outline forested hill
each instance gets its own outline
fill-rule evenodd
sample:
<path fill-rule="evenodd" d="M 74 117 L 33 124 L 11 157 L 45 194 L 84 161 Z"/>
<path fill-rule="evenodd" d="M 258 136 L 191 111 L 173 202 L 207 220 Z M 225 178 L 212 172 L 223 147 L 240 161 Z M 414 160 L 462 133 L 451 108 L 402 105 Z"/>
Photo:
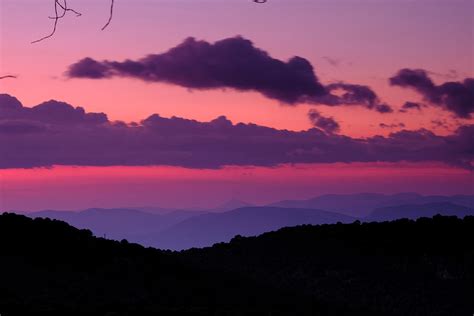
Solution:
<path fill-rule="evenodd" d="M 471 315 L 474 311 L 474 246 L 474 218 L 436 217 L 380 223 L 361 223 L 312 226 L 308 225 L 286 228 L 256 237 L 235 237 L 230 243 L 217 244 L 210 248 L 194 249 L 178 253 L 147 248 L 124 241 L 119 242 L 93 237 L 89 231 L 76 229 L 62 222 L 45 219 L 34 219 L 12 214 L 2 214 L 0 218 L 0 311 L 1 315 L 128 315 L 390 315 Z"/>

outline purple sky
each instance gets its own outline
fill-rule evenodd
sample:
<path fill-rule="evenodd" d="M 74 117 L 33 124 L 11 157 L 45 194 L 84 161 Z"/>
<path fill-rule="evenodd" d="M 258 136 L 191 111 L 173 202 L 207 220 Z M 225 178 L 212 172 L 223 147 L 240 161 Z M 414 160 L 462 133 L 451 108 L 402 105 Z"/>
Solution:
<path fill-rule="evenodd" d="M 104 32 L 100 31 L 108 16 L 109 0 L 67 1 L 71 7 L 83 13 L 82 17 L 67 16 L 61 20 L 54 38 L 35 44 L 29 43 L 51 32 L 52 3 L 38 0 L 3 0 L 0 4 L 0 75 L 18 75 L 17 79 L 0 79 L 0 94 L 8 94 L 22 102 L 13 109 L 11 99 L 0 101 L 0 207 L 11 209 L 72 208 L 133 205 L 210 206 L 235 197 L 261 203 L 287 198 L 304 198 L 323 193 L 372 191 L 385 192 L 413 191 L 438 194 L 473 193 L 472 145 L 473 80 L 474 2 L 469 0 L 312 0 L 272 0 L 260 5 L 248 0 L 117 0 L 112 24 Z M 42 103 L 52 99 L 64 102 Z M 117 120 L 135 125 L 116 124 Z"/>

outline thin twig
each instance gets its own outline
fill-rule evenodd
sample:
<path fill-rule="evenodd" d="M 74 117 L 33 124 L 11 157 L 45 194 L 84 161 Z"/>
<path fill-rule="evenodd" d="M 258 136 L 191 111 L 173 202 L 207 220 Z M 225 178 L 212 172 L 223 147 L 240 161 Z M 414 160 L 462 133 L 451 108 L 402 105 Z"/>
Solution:
<path fill-rule="evenodd" d="M 37 43 L 49 38 L 53 36 L 56 32 L 57 26 L 59 19 L 64 18 L 67 12 L 70 11 L 74 13 L 78 17 L 82 15 L 80 12 L 73 10 L 75 9 L 68 8 L 67 4 L 67 0 L 63 0 L 63 4 L 58 0 L 54 0 L 55 13 L 55 17 L 48 17 L 54 20 L 53 29 L 50 34 L 30 43 Z M 110 24 L 113 18 L 114 12 L 114 4 L 115 0 L 111 0 L 110 7 L 110 12 L 109 17 L 106 23 L 101 30 L 105 30 Z M 252 0 L 256 3 L 265 3 L 269 0 Z M 60 14 L 62 15 L 58 15 L 58 7 L 64 11 Z"/>
<path fill-rule="evenodd" d="M 50 34 L 32 42 L 31 41 L 32 44 L 40 42 L 51 37 L 55 34 L 57 27 L 58 21 L 65 16 L 67 11 L 75 12 L 76 16 L 80 16 L 82 15 L 78 12 L 74 10 L 67 7 L 67 0 L 62 0 L 64 1 L 64 5 L 59 2 L 59 0 L 54 0 L 55 17 L 49 17 L 50 19 L 54 19 L 53 29 L 51 33 Z M 58 15 L 58 7 L 62 9 L 63 11 L 61 15 Z"/>
<path fill-rule="evenodd" d="M 113 17 L 114 7 L 114 0 L 111 0 L 110 13 L 109 18 L 106 24 L 102 27 L 102 31 L 106 29 L 109 25 L 110 24 Z"/>
<path fill-rule="evenodd" d="M 67 0 L 62 0 L 64 1 L 64 5 L 63 5 L 58 1 L 60 0 L 56 0 L 56 4 L 58 5 L 64 10 L 61 16 L 59 16 L 59 18 L 63 18 L 66 14 L 67 11 L 70 11 L 76 14 L 77 17 L 81 16 L 82 14 L 73 9 L 67 7 Z M 51 19 L 55 19 L 55 17 L 48 17 Z"/>

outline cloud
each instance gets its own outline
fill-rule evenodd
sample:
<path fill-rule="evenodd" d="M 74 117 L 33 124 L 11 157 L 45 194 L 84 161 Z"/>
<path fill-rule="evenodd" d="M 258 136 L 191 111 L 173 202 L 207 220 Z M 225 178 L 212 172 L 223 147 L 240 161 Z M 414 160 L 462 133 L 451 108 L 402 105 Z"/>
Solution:
<path fill-rule="evenodd" d="M 313 109 L 312 109 L 308 112 L 308 116 L 313 126 L 317 127 L 330 134 L 339 132 L 340 128 L 339 124 L 331 117 L 325 117 L 320 114 L 317 110 Z"/>
<path fill-rule="evenodd" d="M 443 128 L 447 129 L 451 127 L 451 124 L 448 123 L 447 120 L 443 119 L 444 120 L 439 119 L 435 119 L 437 120 L 431 120 L 432 125 L 434 129 L 439 128 Z"/>
<path fill-rule="evenodd" d="M 326 87 L 321 83 L 309 61 L 301 57 L 295 56 L 285 62 L 271 57 L 267 52 L 255 47 L 251 41 L 241 37 L 232 37 L 212 43 L 189 38 L 179 45 L 161 54 L 152 54 L 137 60 L 113 61 L 97 61 L 88 57 L 81 60 L 69 66 L 66 75 L 71 78 L 78 78 L 101 79 L 115 77 L 129 77 L 149 82 L 159 82 L 176 85 L 192 89 L 220 89 L 227 88 L 242 91 L 255 91 L 269 98 L 291 105 L 305 102 L 315 104 L 324 104 L 333 106 L 346 105 L 359 105 L 385 113 L 389 112 L 389 106 L 376 104 L 378 99 L 373 91 L 368 87 L 359 85 L 343 84 L 339 83 Z M 347 94 L 340 97 L 329 92 L 336 89 L 345 90 Z"/>
<path fill-rule="evenodd" d="M 66 103 L 52 100 L 42 103 L 32 108 L 23 107 L 21 103 L 15 98 L 11 96 L 3 94 L 0 94 L 0 121 L 11 120 L 18 120 L 26 122 L 32 122 L 57 125 L 94 125 L 106 123 L 108 122 L 107 116 L 103 113 L 86 113 L 82 107 L 74 107 Z"/>
<path fill-rule="evenodd" d="M 438 161 L 465 168 L 472 168 L 474 125 L 464 126 L 451 135 L 439 136 L 427 130 L 395 132 L 386 137 L 378 136 L 363 139 L 326 133 L 317 128 L 301 131 L 282 130 L 250 124 L 234 124 L 223 116 L 209 122 L 201 122 L 177 117 L 165 118 L 155 114 L 138 123 L 130 124 L 110 122 L 104 113 L 87 113 L 83 109 L 60 102 L 50 101 L 31 108 L 24 107 L 13 97 L 0 94 L 0 147 L 2 151 L 0 158 L 0 168 L 20 168 L 47 167 L 55 165 L 82 166 L 140 166 L 163 165 L 193 168 L 219 168 L 227 165 L 250 166 L 273 166 L 289 163 L 371 162 L 424 161 Z"/>
<path fill-rule="evenodd" d="M 373 109 L 380 113 L 389 113 L 393 112 L 390 106 L 381 103 L 378 97 L 374 91 L 370 88 L 366 86 L 362 85 L 342 83 L 333 83 L 326 87 L 330 92 L 335 91 L 341 91 L 343 93 L 334 98 L 334 105 L 342 104 L 351 105 L 363 105 L 369 109 Z M 332 99 L 335 95 L 331 94 L 326 96 L 326 100 L 325 104 L 332 105 Z"/>
<path fill-rule="evenodd" d="M 415 109 L 420 111 L 423 105 L 419 103 L 414 102 L 410 102 L 408 101 L 404 103 L 400 112 L 407 112 L 409 110 Z"/>
<path fill-rule="evenodd" d="M 422 95 L 424 99 L 434 105 L 441 106 L 446 110 L 454 113 L 457 117 L 462 118 L 469 119 L 474 111 L 474 78 L 468 78 L 461 82 L 446 82 L 440 85 L 436 85 L 431 79 L 426 71 L 421 69 L 402 69 L 394 76 L 389 80 L 391 85 L 413 89 Z"/>
<path fill-rule="evenodd" d="M 341 60 L 336 58 L 333 58 L 328 56 L 324 56 L 321 58 L 328 62 L 331 66 L 336 67 L 337 67 L 341 64 Z"/>
<path fill-rule="evenodd" d="M 391 124 L 381 123 L 380 122 L 379 127 L 386 129 L 405 128 L 405 124 L 403 123 L 395 123 Z"/>

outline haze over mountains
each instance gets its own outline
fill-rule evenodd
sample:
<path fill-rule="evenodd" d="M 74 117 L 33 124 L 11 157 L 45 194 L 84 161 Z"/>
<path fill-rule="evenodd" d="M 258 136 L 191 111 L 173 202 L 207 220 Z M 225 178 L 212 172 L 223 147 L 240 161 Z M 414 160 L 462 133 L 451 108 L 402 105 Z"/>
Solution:
<path fill-rule="evenodd" d="M 58 211 L 45 211 L 29 213 L 29 217 L 45 217 L 62 220 L 76 227 L 89 229 L 96 235 L 118 240 L 124 239 L 144 245 L 158 248 L 175 250 L 211 246 L 216 243 L 230 241 L 235 235 L 252 236 L 284 227 L 308 224 L 350 223 L 356 220 L 367 221 L 381 221 L 408 218 L 431 217 L 438 214 L 462 217 L 474 214 L 474 195 L 438 196 L 425 196 L 414 193 L 405 193 L 390 195 L 366 193 L 347 195 L 325 195 L 306 200 L 289 200 L 277 202 L 266 206 L 254 206 L 237 200 L 233 200 L 221 206 L 207 210 L 173 210 L 154 207 L 103 209 L 90 209 L 78 212 Z"/>
<path fill-rule="evenodd" d="M 225 242 L 230 241 L 235 235 L 250 236 L 255 236 L 265 232 L 276 230 L 283 227 L 305 224 L 326 224 L 339 222 L 348 223 L 353 222 L 355 218 L 340 214 L 312 209 L 277 208 L 275 207 L 247 207 L 237 209 L 232 211 L 220 213 L 211 213 L 189 218 L 169 228 L 155 234 L 152 234 L 141 242 L 142 244 L 152 246 L 163 249 L 176 249 L 180 250 L 195 247 L 202 247 L 211 246 L 218 242 Z"/>
<path fill-rule="evenodd" d="M 357 217 L 365 217 L 372 213 L 375 209 L 392 206 L 405 205 L 416 205 L 432 203 L 447 202 L 471 208 L 471 210 L 474 206 L 474 195 L 455 195 L 451 196 L 433 195 L 426 196 L 415 193 L 402 193 L 390 195 L 371 193 L 363 193 L 359 194 L 351 194 L 347 195 L 341 194 L 331 194 L 319 196 L 308 200 L 286 200 L 271 204 L 271 206 L 281 207 L 304 208 L 314 208 L 337 212 Z"/>

